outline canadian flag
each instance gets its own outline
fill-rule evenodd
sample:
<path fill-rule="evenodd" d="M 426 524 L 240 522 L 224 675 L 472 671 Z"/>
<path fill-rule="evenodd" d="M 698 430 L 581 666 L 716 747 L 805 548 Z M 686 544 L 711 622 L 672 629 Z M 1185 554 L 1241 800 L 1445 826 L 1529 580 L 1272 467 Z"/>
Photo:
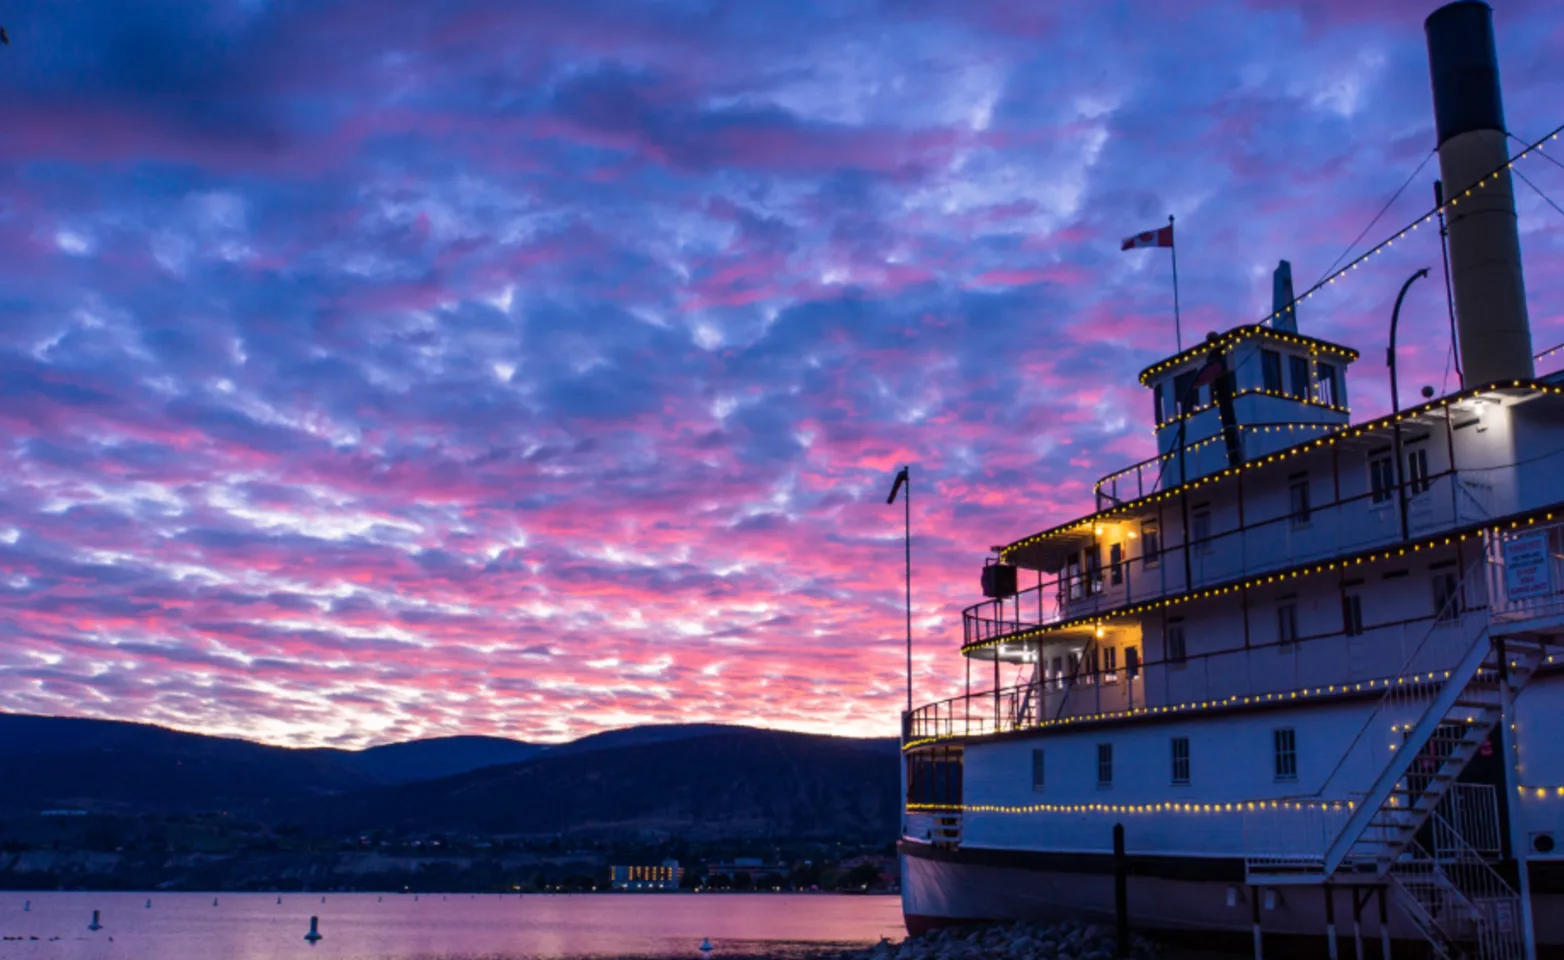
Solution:
<path fill-rule="evenodd" d="M 1125 239 L 1122 244 L 1121 250 L 1129 250 L 1137 248 L 1158 247 L 1174 247 L 1173 226 L 1169 225 L 1156 230 L 1143 232 Z"/>

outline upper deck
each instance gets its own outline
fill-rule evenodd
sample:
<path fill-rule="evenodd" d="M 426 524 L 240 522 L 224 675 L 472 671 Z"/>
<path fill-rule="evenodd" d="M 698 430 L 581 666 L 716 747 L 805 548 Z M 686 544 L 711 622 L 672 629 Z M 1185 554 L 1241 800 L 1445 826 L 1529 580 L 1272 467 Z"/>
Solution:
<path fill-rule="evenodd" d="M 963 649 L 974 657 L 1024 662 L 1030 638 L 1061 631 L 1091 632 L 1106 621 L 1133 617 L 1171 598 L 1217 589 L 1233 589 L 1258 578 L 1364 551 L 1454 531 L 1564 500 L 1564 481 L 1551 469 L 1516 470 L 1517 450 L 1564 453 L 1564 387 L 1535 379 L 1462 391 L 1377 420 L 1351 426 L 1106 509 L 1009 544 L 1000 550 L 1000 561 L 1037 574 L 1036 581 L 1010 596 L 984 601 L 963 611 Z"/>

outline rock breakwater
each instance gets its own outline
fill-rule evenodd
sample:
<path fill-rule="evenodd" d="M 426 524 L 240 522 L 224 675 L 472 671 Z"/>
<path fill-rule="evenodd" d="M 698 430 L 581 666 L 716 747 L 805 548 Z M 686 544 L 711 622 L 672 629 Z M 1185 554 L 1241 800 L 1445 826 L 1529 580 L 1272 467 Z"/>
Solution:
<path fill-rule="evenodd" d="M 1056 923 L 1015 922 L 945 928 L 910 937 L 899 943 L 885 941 L 871 948 L 839 954 L 834 960 L 1120 960 L 1114 929 L 1109 925 L 1065 921 Z M 1128 951 L 1131 960 L 1150 960 L 1162 954 L 1160 944 L 1131 933 Z"/>

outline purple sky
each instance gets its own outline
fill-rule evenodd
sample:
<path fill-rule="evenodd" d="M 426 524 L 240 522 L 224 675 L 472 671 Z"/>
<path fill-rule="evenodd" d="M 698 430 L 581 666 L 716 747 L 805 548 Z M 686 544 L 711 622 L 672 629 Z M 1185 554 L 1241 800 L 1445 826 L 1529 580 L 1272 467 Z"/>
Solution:
<path fill-rule="evenodd" d="M 921 0 L 691 3 L 181 2 L 10 4 L 0 80 L 0 709 L 143 720 L 282 743 L 350 745 L 460 732 L 555 740 L 636 722 L 719 720 L 817 731 L 893 735 L 903 694 L 901 511 L 883 503 L 896 464 L 913 461 L 919 702 L 956 691 L 961 607 L 974 601 L 986 549 L 1088 511 L 1095 478 L 1152 452 L 1149 397 L 1133 374 L 1174 349 L 1167 250 L 1119 251 L 1120 239 L 1177 215 L 1185 340 L 1264 316 L 1276 260 L 1292 260 L 1300 291 L 1323 273 L 1434 146 L 1420 1 L 1081 3 Z M 1350 381 L 1355 420 L 1386 411 L 1385 328 L 1400 280 L 1427 265 L 1402 314 L 1403 384 L 1454 389 L 1436 236 L 1429 230 L 1308 302 L 1299 328 L 1364 351 Z M 1548 2 L 1498 2 L 1495 18 L 1511 131 L 1530 140 L 1564 121 L 1564 19 Z M 1517 183 L 1537 349 L 1564 339 L 1564 217 Z M 1376 240 L 1430 206 L 1433 161 L 1372 232 Z M 1564 203 L 1564 169 L 1538 158 L 1517 168 Z"/>

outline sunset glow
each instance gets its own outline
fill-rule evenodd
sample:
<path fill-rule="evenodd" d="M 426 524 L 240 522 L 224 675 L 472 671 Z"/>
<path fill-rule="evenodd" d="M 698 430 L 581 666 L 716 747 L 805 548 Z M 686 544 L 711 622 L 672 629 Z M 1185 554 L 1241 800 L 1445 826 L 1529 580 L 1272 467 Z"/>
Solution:
<path fill-rule="evenodd" d="M 716 721 L 855 735 L 895 735 L 904 697 L 902 508 L 884 503 L 896 468 L 912 463 L 916 701 L 957 693 L 961 623 L 988 549 L 1090 511 L 1094 480 L 1153 453 L 1151 398 L 1135 373 L 1175 351 L 1167 250 L 1119 250 L 1122 238 L 1177 220 L 1184 343 L 1267 315 L 1276 261 L 1290 259 L 1301 291 L 1326 272 L 1435 146 L 1422 23 L 1433 2 L 954 3 L 287 2 L 22 4 L 0 54 L 0 710 L 133 720 L 292 745 L 359 745 L 462 732 L 552 741 L 638 723 Z M 1392 300 L 1407 274 L 1430 266 L 1401 311 L 1401 398 L 1455 389 L 1437 231 L 1424 229 L 1301 308 L 1299 331 L 1362 350 L 1348 387 L 1354 421 L 1389 410 L 1384 354 Z M 1509 127 L 1526 142 L 1564 122 L 1564 27 L 1551 3 L 1494 1 Z M 1535 350 L 1564 342 L 1564 215 L 1516 182 Z M 1359 244 L 1363 249 L 1432 207 L 1432 160 Z M 1515 169 L 1564 204 L 1564 168 L 1543 156 Z"/>

